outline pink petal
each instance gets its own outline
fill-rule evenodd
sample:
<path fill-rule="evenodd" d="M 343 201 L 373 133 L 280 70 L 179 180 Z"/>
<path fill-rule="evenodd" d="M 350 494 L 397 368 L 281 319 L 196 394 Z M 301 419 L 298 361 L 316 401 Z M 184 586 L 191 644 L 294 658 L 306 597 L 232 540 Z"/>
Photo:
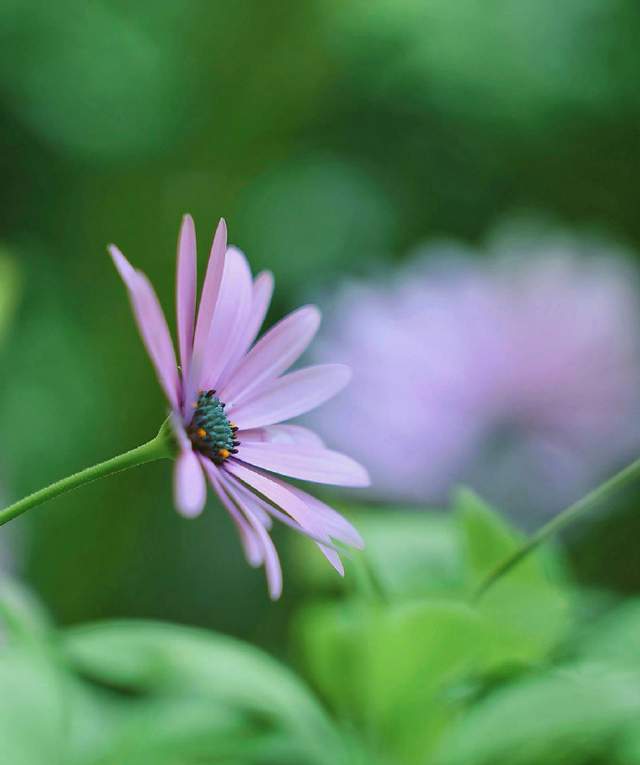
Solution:
<path fill-rule="evenodd" d="M 369 478 L 366 470 L 354 460 L 340 453 L 327 449 L 308 446 L 282 444 L 265 442 L 241 443 L 238 449 L 237 459 L 263 469 L 294 478 L 321 483 L 345 486 L 361 487 L 369 485 Z"/>
<path fill-rule="evenodd" d="M 240 463 L 235 460 L 226 460 L 224 467 L 225 471 L 229 472 L 253 492 L 270 504 L 274 504 L 276 508 L 290 517 L 302 527 L 323 540 L 326 536 L 324 530 L 315 520 L 305 503 L 289 487 L 271 477 Z"/>
<path fill-rule="evenodd" d="M 202 375 L 198 387 L 204 390 L 218 387 L 218 380 L 239 342 L 246 325 L 251 306 L 252 279 L 250 270 L 245 256 L 235 248 L 229 248 L 226 254 L 221 286 L 211 325 L 209 337 L 202 364 Z"/>
<path fill-rule="evenodd" d="M 181 452 L 175 461 L 174 476 L 174 498 L 177 509 L 184 516 L 190 518 L 195 517 L 201 513 L 206 501 L 206 482 L 201 465 L 195 453 L 190 449 Z"/>
<path fill-rule="evenodd" d="M 216 494 L 229 513 L 238 531 L 248 563 L 253 567 L 257 567 L 263 563 L 264 556 L 262 543 L 246 519 L 229 498 L 223 487 L 221 472 L 208 458 L 201 456 L 200 461 Z"/>
<path fill-rule="evenodd" d="M 209 334 L 221 284 L 227 244 L 227 232 L 225 220 L 221 219 L 216 230 L 212 245 L 199 306 L 193 345 L 193 355 L 194 363 L 197 369 L 192 370 L 192 378 L 189 391 L 190 400 L 197 386 L 197 377 L 206 353 L 206 348 L 209 338 Z"/>
<path fill-rule="evenodd" d="M 109 252 L 118 271 L 127 287 L 137 325 L 148 353 L 154 366 L 160 383 L 174 411 L 179 410 L 180 386 L 174 349 L 164 315 L 152 286 L 145 275 L 133 269 L 117 247 L 110 245 Z"/>
<path fill-rule="evenodd" d="M 330 563 L 340 574 L 344 576 L 344 569 L 338 554 L 325 533 L 304 504 L 297 501 L 296 495 L 292 492 L 291 488 L 278 479 L 272 479 L 262 474 L 243 467 L 237 463 L 227 462 L 225 465 L 227 472 L 231 472 L 236 478 L 271 503 L 278 505 L 283 511 L 299 522 L 305 534 L 315 539 L 318 546 Z"/>
<path fill-rule="evenodd" d="M 272 507 L 266 503 L 253 493 L 236 479 L 225 471 L 220 471 L 223 481 L 233 487 L 234 492 L 242 497 L 245 504 L 248 503 L 251 507 L 252 511 L 260 521 L 264 527 L 270 530 L 273 525 L 271 513 Z"/>
<path fill-rule="evenodd" d="M 176 304 L 178 341 L 182 371 L 182 378 L 185 385 L 188 379 L 193 347 L 195 315 L 197 269 L 196 256 L 196 239 L 194 223 L 190 215 L 184 215 L 178 245 L 176 285 Z"/>
<path fill-rule="evenodd" d="M 337 572 L 342 576 L 344 576 L 344 567 L 338 553 L 333 549 L 323 544 L 316 544 L 322 553 Z"/>
<path fill-rule="evenodd" d="M 357 549 L 363 549 L 365 545 L 361 536 L 357 530 L 339 513 L 328 505 L 322 502 L 315 497 L 302 490 L 297 487 L 289 486 L 290 490 L 300 498 L 322 525 L 329 536 L 336 540 L 344 543 Z"/>
<path fill-rule="evenodd" d="M 280 511 L 272 506 L 273 499 L 264 503 L 267 510 L 280 520 L 282 512 L 289 513 L 300 525 L 306 534 L 319 543 L 325 543 L 329 542 L 328 546 L 335 550 L 329 541 L 330 537 L 358 549 L 363 549 L 365 545 L 359 533 L 345 518 L 332 508 L 319 500 L 315 497 L 273 475 L 267 475 L 262 470 L 253 471 L 249 468 L 244 468 L 255 475 L 249 475 L 245 473 L 243 478 L 236 470 L 238 480 L 243 481 L 245 485 L 261 493 L 254 483 L 253 488 L 250 482 L 257 475 L 276 485 L 284 491 L 284 498 L 292 494 L 302 501 L 303 505 L 297 504 L 293 505 L 293 513 L 279 505 Z M 227 468 L 231 467 L 235 470 L 240 464 L 231 462 L 224 463 Z"/>
<path fill-rule="evenodd" d="M 304 527 L 285 512 L 277 507 L 273 503 L 267 502 L 232 475 L 225 471 L 227 479 L 233 482 L 234 489 L 242 495 L 246 501 L 250 501 L 253 512 L 259 517 L 265 528 L 271 528 L 270 522 L 272 517 L 291 528 L 296 532 L 305 536 L 318 544 L 337 551 L 327 532 L 316 527 L 313 521 L 313 516 L 308 512 L 305 518 L 308 527 Z M 293 491 L 293 487 L 282 482 L 280 483 L 286 488 Z M 269 515 L 268 524 L 265 515 Z"/>
<path fill-rule="evenodd" d="M 252 295 L 252 308 L 247 327 L 246 335 L 244 339 L 245 346 L 243 352 L 247 350 L 255 340 L 264 321 L 271 302 L 274 286 L 274 280 L 272 272 L 264 271 L 259 274 L 254 281 Z"/>
<path fill-rule="evenodd" d="M 263 512 L 268 512 L 297 532 L 306 536 L 314 541 L 323 554 L 340 575 L 344 576 L 344 569 L 338 553 L 327 534 L 314 533 L 295 521 L 285 513 L 265 502 L 253 493 L 235 477 L 227 474 L 226 481 L 229 487 L 233 489 L 236 495 L 241 497 L 245 505 L 251 508 L 254 513 L 259 509 Z M 294 487 L 286 486 L 287 490 Z"/>
<path fill-rule="evenodd" d="M 243 513 L 259 540 L 262 546 L 263 557 L 270 596 L 273 600 L 277 600 L 282 592 L 282 572 L 278 554 L 269 534 L 255 513 L 254 503 L 246 501 L 236 490 L 229 478 L 223 476 L 222 481 L 230 498 Z"/>
<path fill-rule="evenodd" d="M 250 394 L 257 391 L 260 386 L 281 374 L 295 362 L 304 351 L 317 331 L 320 321 L 320 312 L 313 306 L 306 306 L 290 314 L 275 325 L 261 338 L 240 363 L 232 379 L 221 391 L 221 398 L 228 404 L 238 404 Z"/>
<path fill-rule="evenodd" d="M 252 289 L 250 312 L 242 334 L 236 345 L 218 384 L 222 389 L 231 377 L 249 348 L 254 341 L 264 321 L 272 296 L 274 284 L 273 275 L 269 272 L 261 272 L 254 281 Z"/>
<path fill-rule="evenodd" d="M 265 441 L 274 443 L 297 444 L 319 447 L 325 447 L 322 439 L 313 431 L 305 427 L 295 424 L 276 424 L 259 428 L 238 431 L 238 439 L 244 442 L 261 442 Z"/>
<path fill-rule="evenodd" d="M 347 384 L 351 376 L 349 367 L 339 364 L 329 364 L 304 368 L 279 378 L 266 385 L 253 397 L 247 401 L 229 409 L 235 423 L 241 428 L 254 428 L 274 424 L 308 412 L 331 398 Z"/>

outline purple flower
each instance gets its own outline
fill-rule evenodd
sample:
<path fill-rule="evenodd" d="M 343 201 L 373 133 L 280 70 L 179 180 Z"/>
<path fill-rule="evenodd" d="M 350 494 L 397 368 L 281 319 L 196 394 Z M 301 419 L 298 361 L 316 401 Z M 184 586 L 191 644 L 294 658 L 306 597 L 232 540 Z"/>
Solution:
<path fill-rule="evenodd" d="M 467 483 L 506 509 L 519 512 L 554 511 L 576 498 L 618 463 L 631 457 L 640 446 L 640 360 L 638 355 L 640 318 L 635 277 L 623 260 L 595 245 L 558 234 L 523 238 L 505 233 L 494 240 L 484 260 L 452 243 L 435 244 L 395 279 L 374 283 L 348 285 L 338 294 L 316 358 L 327 356 L 350 364 L 355 380 L 326 416 L 313 420 L 326 438 L 339 436 L 344 447 L 370 467 L 374 496 L 387 500 L 443 502 L 454 484 Z"/>
<path fill-rule="evenodd" d="M 336 394 L 350 379 L 350 370 L 344 365 L 330 364 L 308 367 L 284 374 L 306 349 L 320 325 L 320 312 L 313 306 L 305 306 L 285 317 L 254 344 L 268 308 L 273 290 L 273 276 L 265 271 L 253 279 L 246 258 L 237 248 L 227 248 L 226 225 L 221 219 L 214 238 L 198 310 L 196 315 L 196 239 L 192 217 L 184 216 L 178 244 L 176 305 L 180 370 L 167 324 L 155 293 L 145 274 L 134 269 L 114 245 L 109 248 L 113 261 L 127 287 L 138 327 L 169 404 L 179 452 L 175 464 L 175 502 L 179 511 L 190 518 L 202 512 L 206 498 L 206 478 L 235 523 L 250 565 L 265 565 L 271 598 L 278 598 L 283 587 L 279 558 L 268 532 L 274 517 L 313 539 L 336 570 L 343 575 L 343 566 L 331 539 L 359 548 L 364 544 L 356 530 L 334 510 L 307 493 L 282 481 L 272 473 L 319 483 L 346 486 L 368 486 L 367 471 L 348 456 L 329 450 L 314 432 L 299 425 L 280 423 L 312 410 Z"/>

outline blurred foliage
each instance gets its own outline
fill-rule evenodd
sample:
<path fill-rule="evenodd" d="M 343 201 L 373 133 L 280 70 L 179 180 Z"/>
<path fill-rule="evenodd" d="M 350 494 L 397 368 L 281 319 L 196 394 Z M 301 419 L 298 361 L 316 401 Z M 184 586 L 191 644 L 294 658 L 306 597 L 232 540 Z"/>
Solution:
<path fill-rule="evenodd" d="M 474 605 L 468 596 L 481 579 L 518 541 L 518 535 L 471 492 L 460 491 L 449 515 L 376 516 L 362 523 L 370 552 L 350 561 L 349 573 L 359 584 L 331 594 L 313 570 L 307 572 L 306 603 L 297 611 L 292 636 L 298 672 L 244 641 L 194 628 L 151 621 L 108 621 L 55 630 L 38 604 L 25 589 L 6 579 L 0 591 L 0 617 L 7 633 L 0 654 L 0 739 L 6 762 L 33 765 L 43 762 L 85 765 L 168 763 L 282 764 L 481 765 L 495 762 L 635 765 L 638 761 L 637 717 L 640 712 L 639 599 L 618 603 L 578 589 L 569 581 L 560 551 L 550 548 L 537 552 Z M 388 578 L 384 539 L 385 525 L 397 545 L 403 532 L 406 540 L 405 565 Z M 441 567 L 442 549 L 453 550 L 453 567 Z M 416 571 L 429 572 L 419 584 Z M 439 541 L 428 542 L 433 529 Z"/>

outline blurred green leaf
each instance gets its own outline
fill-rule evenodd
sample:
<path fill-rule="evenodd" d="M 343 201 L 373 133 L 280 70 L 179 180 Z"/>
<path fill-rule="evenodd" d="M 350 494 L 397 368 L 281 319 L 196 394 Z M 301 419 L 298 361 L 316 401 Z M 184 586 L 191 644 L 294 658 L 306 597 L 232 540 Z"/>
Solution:
<path fill-rule="evenodd" d="M 31 642 L 35 639 L 39 639 L 48 635 L 51 629 L 49 618 L 40 604 L 30 591 L 19 582 L 4 575 L 0 581 L 0 625 L 5 628 L 8 636 L 19 642 Z"/>
<path fill-rule="evenodd" d="M 534 552 L 490 588 L 479 601 L 478 608 L 484 617 L 486 658 L 488 667 L 504 665 L 513 662 L 535 662 L 544 659 L 562 637 L 568 625 L 570 591 L 560 574 L 561 566 L 559 555 L 552 548 Z M 456 492 L 453 508 L 459 524 L 466 565 L 466 579 L 470 593 L 493 568 L 518 547 L 522 540 L 499 515 L 471 491 L 464 489 Z"/>
<path fill-rule="evenodd" d="M 10 648 L 6 647 L 0 654 L 0 761 L 9 765 L 67 765 L 67 754 L 66 702 L 62 677 L 51 662 L 48 653 L 17 645 Z"/>
<path fill-rule="evenodd" d="M 0 3 L 0 16 L 5 32 L 0 53 L 0 87 L 12 109 L 42 140 L 73 154 L 95 159 L 148 153 L 166 145 L 179 127 L 180 107 L 185 105 L 185 79 L 184 62 L 172 28 L 176 18 L 174 13 L 165 13 L 158 24 L 150 25 L 148 15 L 138 15 L 133 8 L 125 16 L 109 3 L 92 3 L 77 7 L 67 0 L 62 0 L 55 8 L 25 1 L 17 5 Z"/>
<path fill-rule="evenodd" d="M 580 654 L 597 661 L 601 661 L 640 670 L 640 600 L 633 599 L 622 604 L 592 624 L 586 634 L 579 642 L 577 648 Z"/>
<path fill-rule="evenodd" d="M 79 672 L 95 681 L 129 692 L 200 700 L 212 706 L 224 706 L 224 715 L 233 721 L 244 717 L 249 721 L 260 720 L 266 737 L 278 733 L 286 735 L 290 751 L 304 752 L 310 763 L 341 762 L 342 744 L 339 736 L 313 696 L 291 672 L 260 650 L 237 640 L 191 628 L 148 622 L 113 622 L 73 628 L 64 635 L 64 646 L 72 664 Z M 194 726 L 206 710 L 185 711 L 187 723 L 195 718 Z M 181 727 L 179 735 L 187 735 Z"/>
<path fill-rule="evenodd" d="M 365 553 L 367 564 L 388 598 L 422 595 L 440 595 L 459 591 L 461 587 L 462 558 L 455 527 L 452 523 L 450 516 L 433 512 L 399 512 L 391 508 L 384 513 L 360 513 L 355 522 L 366 543 Z"/>
<path fill-rule="evenodd" d="M 382 739 L 395 753 L 424 750 L 449 712 L 438 697 L 445 687 L 459 679 L 473 667 L 479 652 L 481 629 L 480 620 L 473 610 L 463 604 L 435 600 L 386 605 L 353 600 L 345 603 L 320 605 L 305 609 L 298 624 L 298 633 L 304 659 L 312 680 L 341 715 L 359 723 L 373 744 Z"/>
<path fill-rule="evenodd" d="M 500 689 L 475 705 L 447 736 L 436 762 L 440 765 L 492 765 L 505 761 L 513 765 L 537 765 L 550 762 L 573 763 L 596 762 L 612 762 L 612 738 L 637 721 L 640 710 L 640 677 L 638 673 L 617 671 L 604 666 L 579 664 Z"/>

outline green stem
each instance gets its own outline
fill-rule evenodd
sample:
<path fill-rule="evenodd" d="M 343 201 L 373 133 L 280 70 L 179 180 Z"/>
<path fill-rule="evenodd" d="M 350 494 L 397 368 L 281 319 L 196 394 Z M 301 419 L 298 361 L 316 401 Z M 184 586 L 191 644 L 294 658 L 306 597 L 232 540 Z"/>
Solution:
<path fill-rule="evenodd" d="M 640 458 L 557 515 L 534 534 L 520 547 L 498 565 L 480 584 L 475 591 L 472 598 L 475 603 L 501 578 L 515 567 L 543 542 L 570 524 L 578 518 L 586 514 L 602 503 L 605 498 L 619 491 L 628 484 L 640 478 Z"/>
<path fill-rule="evenodd" d="M 59 495 L 96 480 L 145 463 L 173 456 L 173 437 L 167 420 L 163 425 L 155 438 L 131 450 L 78 472 L 60 480 L 25 497 L 0 511 L 0 527 L 30 509 Z"/>

